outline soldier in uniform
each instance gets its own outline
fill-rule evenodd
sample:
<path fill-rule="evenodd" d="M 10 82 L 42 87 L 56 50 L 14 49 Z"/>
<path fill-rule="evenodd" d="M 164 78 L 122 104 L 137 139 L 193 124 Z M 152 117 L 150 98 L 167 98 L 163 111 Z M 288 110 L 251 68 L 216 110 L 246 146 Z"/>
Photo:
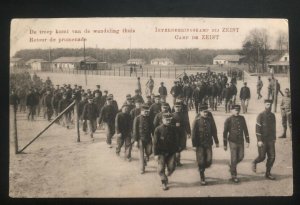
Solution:
<path fill-rule="evenodd" d="M 211 166 L 212 162 L 212 151 L 213 139 L 217 147 L 219 147 L 219 141 L 217 135 L 217 131 L 216 126 L 213 126 L 213 124 L 212 119 L 208 116 L 207 109 L 208 109 L 207 105 L 203 105 L 199 108 L 200 112 L 200 117 L 197 117 L 193 123 L 192 130 L 192 143 L 193 147 L 196 147 L 196 157 L 198 165 L 200 176 L 201 181 L 201 185 L 205 185 L 207 184 L 205 180 L 205 169 Z"/>
<path fill-rule="evenodd" d="M 53 114 L 52 100 L 52 96 L 51 91 L 49 88 L 46 92 L 46 97 L 45 95 L 44 101 L 46 109 L 47 116 L 47 120 L 50 121 Z"/>
<path fill-rule="evenodd" d="M 144 103 L 147 104 L 150 108 L 153 103 L 150 95 L 149 95 L 145 98 L 148 100 Z"/>
<path fill-rule="evenodd" d="M 225 100 L 225 112 L 228 113 L 231 105 L 231 101 L 232 97 L 231 90 L 228 83 L 226 83 L 226 87 L 223 89 L 222 96 Z"/>
<path fill-rule="evenodd" d="M 171 124 L 172 119 L 172 115 L 170 113 L 167 113 L 163 114 L 163 124 L 159 126 L 155 129 L 154 135 L 153 146 L 153 150 L 155 157 L 155 158 L 158 162 L 158 173 L 161 179 L 162 187 L 163 191 L 168 189 L 168 178 L 174 171 L 176 167 L 175 162 L 175 157 L 176 153 L 178 150 L 178 134 L 175 127 Z M 165 172 L 166 166 L 167 168 L 167 175 Z"/>
<path fill-rule="evenodd" d="M 248 106 L 249 102 L 251 96 L 249 87 L 247 87 L 247 82 L 244 82 L 244 87 L 241 88 L 240 93 L 240 97 L 243 113 L 247 113 Z"/>
<path fill-rule="evenodd" d="M 151 105 L 149 115 L 151 123 L 152 129 L 152 134 L 154 133 L 154 129 L 152 125 L 154 121 L 154 119 L 156 115 L 157 114 L 161 112 L 161 108 L 160 97 L 161 96 L 157 95 L 155 97 L 155 103 L 154 103 Z"/>
<path fill-rule="evenodd" d="M 28 121 L 29 119 L 34 120 L 34 117 L 36 113 L 36 106 L 38 103 L 38 101 L 32 89 L 30 89 L 28 95 L 26 97 L 26 105 L 28 109 L 28 117 L 27 115 Z"/>
<path fill-rule="evenodd" d="M 100 113 L 99 121 L 98 124 L 101 124 L 103 120 L 104 124 L 105 122 L 106 128 L 106 138 L 107 136 L 106 142 L 109 148 L 112 148 L 112 137 L 115 133 L 115 118 L 118 112 L 118 110 L 113 103 L 113 99 L 110 94 L 107 98 L 107 100 L 106 104 L 102 109 Z"/>
<path fill-rule="evenodd" d="M 67 94 L 65 93 L 63 93 L 63 97 L 62 98 L 59 102 L 58 105 L 58 109 L 59 113 L 60 113 L 66 109 L 69 105 L 69 100 L 67 98 Z M 61 123 L 60 124 L 67 127 L 68 130 L 69 128 L 69 124 L 70 122 L 68 116 L 68 112 L 70 111 L 68 111 L 64 113 L 61 119 Z"/>
<path fill-rule="evenodd" d="M 261 79 L 261 76 L 258 76 L 257 87 L 257 89 L 258 99 L 262 98 L 261 92 L 262 86 L 263 88 L 263 83 Z"/>
<path fill-rule="evenodd" d="M 283 129 L 284 127 L 283 134 L 278 138 L 286 138 L 287 124 L 289 125 L 290 132 L 292 138 L 292 127 L 291 106 L 291 102 L 290 91 L 287 87 L 285 90 L 285 94 L 283 98 L 282 99 L 281 106 L 280 104 L 281 110 L 282 121 Z"/>
<path fill-rule="evenodd" d="M 162 119 L 163 114 L 166 113 L 170 113 L 169 106 L 167 103 L 161 103 L 161 107 L 162 111 L 155 116 L 153 124 L 154 125 L 154 129 L 160 125 L 163 124 Z"/>
<path fill-rule="evenodd" d="M 89 97 L 88 99 L 88 103 L 84 106 L 82 116 L 84 121 L 87 121 L 87 124 L 91 139 L 92 137 L 93 139 L 93 135 L 96 130 L 97 120 L 98 114 L 98 110 L 97 106 L 93 101 L 93 97 Z"/>
<path fill-rule="evenodd" d="M 83 120 L 83 116 L 82 115 L 84 107 L 88 102 L 87 97 L 86 93 L 85 95 L 84 93 L 81 97 L 81 100 L 78 105 L 78 116 L 80 120 L 82 123 L 82 130 L 86 135 L 87 133 L 87 122 Z"/>
<path fill-rule="evenodd" d="M 122 107 L 122 111 L 117 114 L 115 120 L 115 126 L 117 141 L 116 153 L 119 157 L 121 149 L 124 143 L 125 143 L 125 157 L 130 163 L 131 159 L 131 150 L 132 146 L 131 139 L 132 125 L 132 121 L 131 117 L 129 113 L 129 105 L 125 104 Z"/>
<path fill-rule="evenodd" d="M 275 180 L 275 178 L 271 173 L 271 169 L 274 163 L 275 159 L 275 152 L 276 130 L 276 119 L 274 113 L 271 112 L 272 102 L 273 101 L 268 99 L 264 101 L 265 105 L 265 110 L 258 115 L 256 122 L 256 132 L 258 151 L 258 156 L 252 163 L 252 168 L 253 172 L 256 172 L 256 167 L 257 163 L 259 163 L 265 160 L 267 154 L 266 172 L 265 175 L 266 178 L 271 180 Z"/>
<path fill-rule="evenodd" d="M 176 98 L 181 94 L 181 87 L 180 87 L 178 82 L 176 81 L 174 81 L 174 86 L 172 87 L 170 92 L 173 97 L 173 106 L 176 102 Z"/>
<path fill-rule="evenodd" d="M 129 113 L 130 113 L 133 108 L 134 110 L 135 105 L 133 103 L 133 99 L 130 94 L 127 94 L 126 96 L 126 100 L 123 105 L 128 105 Z"/>
<path fill-rule="evenodd" d="M 160 95 L 161 99 L 162 99 L 166 100 L 167 94 L 167 89 L 164 85 L 164 82 L 161 82 L 161 86 L 159 87 L 158 92 Z"/>
<path fill-rule="evenodd" d="M 172 114 L 173 122 L 176 128 L 178 134 L 179 140 L 179 149 L 177 153 L 176 154 L 176 165 L 178 166 L 182 166 L 181 161 L 180 163 L 181 155 L 181 151 L 182 151 L 186 148 L 186 144 L 187 136 L 188 135 L 190 139 L 191 131 L 190 126 L 189 119 L 185 113 L 181 111 L 182 105 L 179 101 L 175 105 L 175 112 Z"/>
<path fill-rule="evenodd" d="M 229 143 L 231 158 L 229 166 L 230 166 L 230 171 L 232 178 L 233 182 L 237 183 L 240 181 L 237 177 L 237 164 L 243 160 L 244 156 L 244 137 L 246 141 L 246 147 L 249 148 L 249 143 L 250 143 L 248 130 L 245 119 L 243 116 L 239 115 L 240 111 L 240 105 L 233 105 L 232 108 L 233 115 L 227 118 L 224 125 L 223 139 L 224 145 L 224 150 L 227 151 L 227 143 L 229 140 Z"/>
<path fill-rule="evenodd" d="M 136 89 L 135 92 L 135 96 L 132 97 L 132 100 L 135 102 L 137 100 L 141 101 L 141 103 L 144 103 L 144 99 L 143 98 L 140 94 L 140 90 Z"/>
<path fill-rule="evenodd" d="M 100 99 L 102 95 L 102 93 L 100 89 L 100 85 L 96 85 L 96 90 L 93 91 L 93 95 L 94 97 L 97 95 L 95 95 L 98 91 Z"/>
<path fill-rule="evenodd" d="M 134 141 L 138 142 L 139 143 L 140 163 L 140 173 L 143 174 L 145 173 L 145 166 L 147 165 L 147 161 L 149 161 L 149 158 L 152 153 L 152 141 L 151 134 L 152 122 L 150 121 L 149 112 L 149 106 L 145 104 L 143 106 L 142 104 L 141 114 L 134 119 L 133 128 L 133 133 Z"/>
<path fill-rule="evenodd" d="M 198 84 L 195 89 L 194 88 L 192 96 L 193 98 L 194 104 L 196 112 L 198 115 L 199 106 L 201 102 L 200 95 L 200 87 Z"/>

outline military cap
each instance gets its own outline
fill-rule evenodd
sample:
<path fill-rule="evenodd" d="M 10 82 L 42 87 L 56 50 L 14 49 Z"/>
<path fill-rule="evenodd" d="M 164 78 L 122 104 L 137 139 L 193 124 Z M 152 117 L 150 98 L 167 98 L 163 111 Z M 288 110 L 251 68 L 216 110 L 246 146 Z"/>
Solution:
<path fill-rule="evenodd" d="M 78 86 L 79 89 L 83 88 L 81 87 L 83 86 Z"/>
<path fill-rule="evenodd" d="M 93 91 L 96 93 L 100 93 L 100 91 L 98 90 Z"/>
<path fill-rule="evenodd" d="M 141 107 L 142 110 L 149 110 L 150 108 L 147 104 L 143 104 Z"/>
<path fill-rule="evenodd" d="M 131 95 L 129 94 L 127 94 L 126 97 L 126 99 L 131 99 Z"/>
<path fill-rule="evenodd" d="M 273 103 L 273 101 L 269 99 L 266 99 L 265 98 L 264 103 Z"/>
<path fill-rule="evenodd" d="M 100 85 L 96 85 L 97 88 L 100 88 Z"/>
<path fill-rule="evenodd" d="M 161 103 L 161 106 L 164 107 L 168 107 L 168 104 L 166 103 Z"/>
<path fill-rule="evenodd" d="M 140 91 L 141 90 L 137 89 L 136 88 L 135 93 L 139 93 Z"/>
<path fill-rule="evenodd" d="M 108 93 L 108 90 L 104 90 L 104 93 Z"/>
<path fill-rule="evenodd" d="M 241 108 L 241 106 L 239 105 L 232 105 L 231 108 L 233 110 L 240 110 Z"/>
<path fill-rule="evenodd" d="M 208 106 L 204 104 L 203 106 L 202 104 L 199 108 L 199 111 L 204 111 L 208 109 Z"/>
<path fill-rule="evenodd" d="M 164 82 L 161 82 L 161 84 L 164 84 Z"/>
<path fill-rule="evenodd" d="M 154 98 L 160 98 L 160 95 L 155 95 Z"/>
<path fill-rule="evenodd" d="M 106 97 L 106 100 L 110 100 L 114 99 L 110 96 Z"/>
<path fill-rule="evenodd" d="M 129 107 L 129 104 L 125 104 L 127 103 L 123 104 L 121 109 L 123 109 L 125 107 Z"/>
<path fill-rule="evenodd" d="M 151 96 L 149 95 L 145 97 L 148 99 L 151 99 Z"/>
<path fill-rule="evenodd" d="M 165 113 L 161 116 L 165 119 L 172 119 L 172 114 L 170 113 Z"/>
<path fill-rule="evenodd" d="M 75 88 L 77 85 L 78 84 L 74 84 Z"/>
<path fill-rule="evenodd" d="M 179 102 L 176 102 L 174 106 L 177 107 L 181 107 L 183 105 Z"/>
<path fill-rule="evenodd" d="M 112 97 L 113 97 L 113 94 L 110 94 L 107 96 Z"/>
<path fill-rule="evenodd" d="M 61 85 L 56 85 L 58 87 Z"/>
<path fill-rule="evenodd" d="M 244 82 L 244 85 L 247 85 L 247 82 Z"/>

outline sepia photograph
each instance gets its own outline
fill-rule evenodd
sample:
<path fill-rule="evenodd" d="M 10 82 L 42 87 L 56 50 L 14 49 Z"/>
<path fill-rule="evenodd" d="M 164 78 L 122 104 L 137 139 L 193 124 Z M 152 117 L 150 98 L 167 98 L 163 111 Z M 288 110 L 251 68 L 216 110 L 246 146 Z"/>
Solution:
<path fill-rule="evenodd" d="M 110 18 L 42 18 L 12 19 L 10 31 L 9 89 L 9 197 L 16 198 L 147 198 L 204 197 L 286 196 L 293 196 L 292 112 L 291 108 L 289 38 L 289 23 L 287 19 L 258 18 L 202 18 L 130 17 Z"/>

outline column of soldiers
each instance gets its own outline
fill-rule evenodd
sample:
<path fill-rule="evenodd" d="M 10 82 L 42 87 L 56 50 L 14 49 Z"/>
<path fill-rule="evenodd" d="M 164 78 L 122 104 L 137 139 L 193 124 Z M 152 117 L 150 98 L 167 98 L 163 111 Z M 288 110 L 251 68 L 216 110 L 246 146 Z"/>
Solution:
<path fill-rule="evenodd" d="M 244 143 L 248 148 L 250 142 L 248 130 L 245 118 L 240 114 L 241 106 L 234 102 L 237 94 L 236 82 L 228 82 L 227 74 L 208 72 L 188 76 L 184 73 L 183 80 L 175 81 L 170 93 L 173 98 L 173 108 L 166 102 L 167 90 L 162 81 L 158 91 L 159 95 L 148 95 L 146 101 L 142 98 L 140 88 L 136 89 L 134 97 L 127 93 L 125 101 L 119 110 L 118 104 L 107 90 L 102 93 L 98 84 L 93 92 L 87 88 L 86 92 L 81 86 L 63 85 L 61 88 L 58 84 L 54 89 L 49 77 L 39 90 L 43 100 L 41 104 L 45 109 L 46 116 L 50 121 L 52 113 L 56 116 L 66 108 L 75 98 L 78 102 L 78 115 L 81 121 L 83 133 L 89 133 L 92 139 L 97 128 L 105 125 L 106 135 L 106 142 L 109 148 L 112 148 L 112 139 L 115 138 L 117 143 L 116 154 L 120 157 L 121 149 L 125 145 L 125 159 L 131 162 L 131 151 L 134 143 L 139 150 L 140 173 L 144 174 L 151 155 L 154 154 L 154 158 L 158 164 L 158 173 L 161 179 L 162 189 L 167 191 L 169 178 L 177 167 L 184 166 L 181 162 L 181 152 L 185 150 L 187 139 L 191 137 L 192 145 L 195 149 L 201 185 L 206 185 L 205 171 L 212 165 L 213 142 L 219 148 L 219 140 L 217 134 L 217 127 L 212 112 L 208 111 L 209 107 L 214 112 L 224 99 L 226 112 L 232 111 L 232 115 L 227 118 L 224 123 L 223 142 L 225 152 L 229 143 L 230 155 L 229 169 L 233 182 L 239 183 L 237 176 L 237 165 L 244 159 Z M 266 178 L 272 180 L 276 179 L 271 173 L 271 169 L 275 160 L 276 119 L 270 108 L 273 101 L 268 98 L 265 102 L 265 110 L 257 116 L 256 132 L 258 151 L 258 156 L 252 163 L 252 170 L 256 173 L 256 166 L 267 157 L 266 172 Z M 286 90 L 281 106 L 284 125 L 284 132 L 282 136 L 286 137 L 287 120 L 291 129 L 291 115 L 289 90 Z M 243 114 L 247 112 L 247 102 L 250 98 L 250 90 L 245 83 L 240 93 Z M 71 109 L 63 115 L 60 123 L 69 128 L 75 110 Z M 188 111 L 194 107 L 197 114 L 190 127 Z M 32 91 L 27 96 L 27 101 L 31 100 Z M 10 97 L 15 102 L 15 92 Z M 29 118 L 33 109 L 29 108 Z"/>

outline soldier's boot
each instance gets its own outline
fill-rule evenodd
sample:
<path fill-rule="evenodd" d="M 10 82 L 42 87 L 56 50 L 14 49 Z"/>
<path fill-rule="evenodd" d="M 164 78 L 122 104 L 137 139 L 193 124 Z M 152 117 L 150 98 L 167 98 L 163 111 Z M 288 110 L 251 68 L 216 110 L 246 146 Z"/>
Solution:
<path fill-rule="evenodd" d="M 161 180 L 162 184 L 162 188 L 164 191 L 168 190 L 167 181 L 165 180 Z"/>
<path fill-rule="evenodd" d="M 232 175 L 232 181 L 235 183 L 239 183 L 240 181 L 237 177 L 236 175 Z"/>
<path fill-rule="evenodd" d="M 283 133 L 280 137 L 279 135 L 279 138 L 286 138 L 286 134 L 287 128 L 284 128 Z"/>
<path fill-rule="evenodd" d="M 202 186 L 207 185 L 207 182 L 205 180 L 205 176 L 204 171 L 200 171 L 200 175 L 201 183 Z"/>
<path fill-rule="evenodd" d="M 256 172 L 256 162 L 254 160 L 252 163 L 252 167 L 251 167 L 253 172 L 257 173 Z"/>
<path fill-rule="evenodd" d="M 271 169 L 272 168 L 267 168 L 266 172 L 265 177 L 270 180 L 275 180 L 276 178 L 270 173 Z"/>

